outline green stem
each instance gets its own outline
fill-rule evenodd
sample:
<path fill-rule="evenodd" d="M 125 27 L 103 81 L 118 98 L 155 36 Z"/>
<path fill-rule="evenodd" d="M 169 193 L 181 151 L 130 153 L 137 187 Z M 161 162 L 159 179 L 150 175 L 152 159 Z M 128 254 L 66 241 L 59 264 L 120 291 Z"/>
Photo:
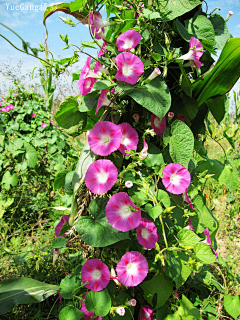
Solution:
<path fill-rule="evenodd" d="M 167 250 L 168 250 L 168 245 L 166 237 L 166 235 L 163 222 L 162 217 L 160 214 L 159 218 L 162 228 L 162 232 L 165 245 Z"/>

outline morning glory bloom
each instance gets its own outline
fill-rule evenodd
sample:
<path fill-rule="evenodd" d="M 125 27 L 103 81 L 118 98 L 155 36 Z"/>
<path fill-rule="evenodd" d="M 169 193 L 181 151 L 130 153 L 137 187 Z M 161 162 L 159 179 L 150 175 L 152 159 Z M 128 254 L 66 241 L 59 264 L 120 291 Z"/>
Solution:
<path fill-rule="evenodd" d="M 168 164 L 162 171 L 163 175 L 162 182 L 165 187 L 167 191 L 173 194 L 181 194 L 186 191 L 189 186 L 191 181 L 191 177 L 189 171 L 183 166 L 179 164 L 175 163 L 170 163 L 172 164 Z"/>
<path fill-rule="evenodd" d="M 47 126 L 47 124 L 43 122 L 41 125 L 41 126 L 44 130 Z"/>
<path fill-rule="evenodd" d="M 119 280 L 124 286 L 131 287 L 136 286 L 142 282 L 144 280 L 148 273 L 149 267 L 148 268 L 148 263 L 146 259 L 140 252 L 134 251 L 130 251 L 125 254 L 121 259 L 117 265 L 116 270 Z"/>
<path fill-rule="evenodd" d="M 108 222 L 112 225 L 112 227 L 120 231 L 125 232 L 137 228 L 141 221 L 141 212 L 140 208 L 135 205 L 131 200 L 128 194 L 124 192 L 120 192 L 113 195 L 108 202 L 105 209 Z"/>
<path fill-rule="evenodd" d="M 15 91 L 14 93 L 14 97 L 17 97 L 17 92 Z"/>
<path fill-rule="evenodd" d="M 193 36 L 190 40 L 189 45 L 189 49 L 190 49 L 188 53 L 178 58 L 178 59 L 189 60 L 192 66 L 196 66 L 198 70 L 201 66 L 201 64 L 200 59 L 203 54 L 203 47 L 199 41 L 194 37 Z"/>
<path fill-rule="evenodd" d="M 129 155 L 124 151 L 135 150 L 135 151 L 137 150 L 138 140 L 138 134 L 136 130 L 128 123 L 122 123 L 118 125 L 118 127 L 121 131 L 122 135 L 122 138 L 121 143 L 118 149 L 123 155 Z"/>
<path fill-rule="evenodd" d="M 207 237 L 203 242 L 204 242 L 208 245 L 210 246 L 216 257 L 217 260 L 218 254 L 214 249 L 212 246 L 211 240 L 210 233 L 208 228 L 207 227 L 204 231 L 204 235 L 208 236 Z"/>
<path fill-rule="evenodd" d="M 140 320 L 153 320 L 153 310 L 148 306 L 143 306 L 142 308 L 141 306 L 140 313 Z"/>
<path fill-rule="evenodd" d="M 125 308 L 123 307 L 119 307 L 116 309 L 116 313 L 121 316 L 124 316 L 125 314 Z"/>
<path fill-rule="evenodd" d="M 84 263 L 82 267 L 81 274 L 81 279 L 86 288 L 90 289 L 93 291 L 97 292 L 103 290 L 108 284 L 110 280 L 110 272 L 106 264 L 104 264 L 101 260 L 97 259 L 91 259 Z M 84 283 L 88 282 L 88 284 Z"/>
<path fill-rule="evenodd" d="M 151 116 L 151 126 L 153 130 L 154 128 L 154 132 L 157 134 L 155 135 L 163 135 L 166 128 L 166 119 L 164 116 L 162 120 L 155 115 L 153 113 Z"/>
<path fill-rule="evenodd" d="M 157 233 L 157 229 L 154 223 L 149 220 L 145 218 L 142 218 L 141 222 L 137 228 L 137 240 L 144 248 L 149 249 L 155 248 L 156 241 L 157 242 L 158 242 L 160 238 L 158 234 Z"/>
<path fill-rule="evenodd" d="M 129 52 L 125 52 L 117 55 L 115 59 L 116 64 L 118 68 L 117 74 L 115 76 L 117 80 L 122 81 L 128 83 L 132 85 L 136 83 L 144 71 L 144 66 L 140 58 Z"/>
<path fill-rule="evenodd" d="M 190 208 L 193 210 L 194 210 L 194 208 L 192 204 L 192 202 L 190 198 L 187 193 L 187 192 L 186 190 L 183 194 L 183 200 L 188 203 Z"/>
<path fill-rule="evenodd" d="M 108 70 L 103 67 L 102 63 L 101 63 L 98 61 L 97 61 L 95 66 L 94 69 L 94 73 L 99 76 L 101 77 L 102 76 L 102 72 L 106 74 L 109 74 Z"/>
<path fill-rule="evenodd" d="M 65 233 L 60 236 L 59 235 L 60 232 L 65 222 L 69 221 L 70 215 L 66 215 L 62 216 L 62 217 L 60 221 L 57 225 L 55 229 L 55 233 L 56 237 L 65 237 L 66 233 Z"/>
<path fill-rule="evenodd" d="M 106 43 L 104 40 L 100 50 L 98 54 L 98 57 L 100 57 L 104 55 L 107 51 L 107 49 L 105 47 L 107 43 Z"/>
<path fill-rule="evenodd" d="M 90 16 L 90 21 L 91 29 L 92 33 L 96 39 L 101 39 L 101 38 L 97 33 L 100 31 L 104 33 L 104 27 L 111 25 L 111 23 L 107 21 L 103 20 L 103 19 L 100 13 L 91 13 Z"/>
<path fill-rule="evenodd" d="M 111 102 L 107 97 L 107 94 L 109 90 L 108 89 L 104 89 L 104 91 L 103 89 L 98 100 L 98 102 L 95 114 L 96 115 L 101 107 L 104 106 L 109 106 Z"/>
<path fill-rule="evenodd" d="M 118 171 L 116 167 L 110 160 L 105 159 L 101 159 L 92 163 L 89 167 L 86 173 L 85 180 L 86 185 L 89 190 L 93 193 L 97 194 L 101 194 L 105 193 L 111 189 L 117 180 L 118 176 Z"/>
<path fill-rule="evenodd" d="M 88 57 L 84 66 L 81 71 L 81 72 L 78 83 L 79 89 L 82 96 L 84 96 L 88 94 L 91 90 L 94 84 L 97 80 L 98 77 L 99 79 L 99 76 L 93 72 L 90 68 L 91 57 Z"/>
<path fill-rule="evenodd" d="M 133 186 L 133 182 L 131 181 L 126 181 L 125 183 L 125 187 L 130 188 Z"/>
<path fill-rule="evenodd" d="M 117 150 L 120 146 L 122 138 L 122 134 L 120 129 L 119 126 L 111 122 L 107 121 L 103 121 L 96 123 L 96 124 L 90 131 L 88 138 L 89 145 L 92 151 L 97 154 L 102 156 L 106 156 Z"/>
<path fill-rule="evenodd" d="M 31 117 L 35 117 L 36 115 L 37 114 L 32 114 Z"/>
<path fill-rule="evenodd" d="M 118 49 L 118 51 L 123 51 L 130 50 L 134 48 L 138 45 L 141 40 L 141 34 L 138 32 L 134 30 L 128 30 L 120 35 L 117 39 L 116 42 Z"/>

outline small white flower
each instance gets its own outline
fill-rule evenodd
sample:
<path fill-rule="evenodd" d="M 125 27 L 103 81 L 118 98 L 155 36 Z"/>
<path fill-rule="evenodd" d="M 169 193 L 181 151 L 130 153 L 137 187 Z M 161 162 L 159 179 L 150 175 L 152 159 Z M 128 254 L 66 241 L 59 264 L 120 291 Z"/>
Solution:
<path fill-rule="evenodd" d="M 124 307 L 120 307 L 116 309 L 116 313 L 121 316 L 124 316 L 125 314 L 125 308 Z"/>
<path fill-rule="evenodd" d="M 126 181 L 125 183 L 125 187 L 130 188 L 133 186 L 133 182 L 131 181 Z"/>

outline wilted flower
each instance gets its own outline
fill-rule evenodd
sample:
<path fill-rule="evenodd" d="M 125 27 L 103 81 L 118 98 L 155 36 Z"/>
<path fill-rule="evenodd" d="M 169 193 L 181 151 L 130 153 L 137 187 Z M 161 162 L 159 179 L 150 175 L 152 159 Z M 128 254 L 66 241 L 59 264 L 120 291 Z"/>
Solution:
<path fill-rule="evenodd" d="M 138 32 L 134 30 L 127 30 L 127 31 L 123 33 L 117 38 L 116 42 L 118 49 L 118 51 L 123 51 L 130 50 L 134 48 L 138 45 L 141 40 L 141 34 Z"/>
<path fill-rule="evenodd" d="M 101 159 L 92 163 L 89 167 L 86 173 L 85 180 L 86 185 L 89 190 L 93 193 L 98 194 L 102 194 L 110 190 L 117 180 L 118 176 L 118 172 L 116 166 L 109 160 L 105 159 Z"/>
<path fill-rule="evenodd" d="M 190 60 L 191 65 L 196 66 L 198 70 L 201 66 L 201 64 L 200 59 L 203 54 L 203 47 L 199 41 L 194 37 L 193 36 L 190 40 L 189 45 L 189 49 L 190 49 L 188 53 L 178 58 L 181 59 L 186 60 Z"/>
<path fill-rule="evenodd" d="M 124 316 L 125 314 L 125 308 L 123 307 L 119 307 L 116 309 L 116 313 L 121 316 Z"/>
<path fill-rule="evenodd" d="M 130 188 L 133 186 L 133 182 L 131 181 L 126 181 L 125 183 L 125 187 Z"/>
<path fill-rule="evenodd" d="M 138 123 L 140 117 L 139 114 L 135 114 L 134 113 L 133 118 L 136 123 Z"/>
<path fill-rule="evenodd" d="M 106 216 L 108 221 L 112 226 L 114 228 L 120 231 L 125 232 L 131 230 L 135 228 L 140 224 L 141 220 L 141 212 L 140 208 L 135 205 L 131 200 L 128 194 L 124 192 L 118 192 L 111 197 L 106 206 Z"/>
<path fill-rule="evenodd" d="M 190 208 L 193 210 L 194 210 L 191 199 L 190 198 L 187 193 L 187 192 L 186 190 L 183 194 L 183 200 L 188 203 Z"/>
<path fill-rule="evenodd" d="M 189 217 L 189 224 L 186 228 L 185 226 L 185 229 L 188 229 L 194 232 L 194 230 L 191 219 Z"/>
<path fill-rule="evenodd" d="M 89 282 L 87 283 L 89 284 L 85 284 L 85 287 L 92 290 L 96 292 L 100 291 L 105 288 L 108 284 L 110 280 L 110 272 L 106 264 L 104 264 L 101 260 L 97 259 L 91 259 L 84 263 L 82 267 L 81 274 L 81 279 L 83 283 Z"/>
<path fill-rule="evenodd" d="M 178 299 L 180 298 L 179 294 L 176 292 L 174 292 L 174 296 Z"/>
<path fill-rule="evenodd" d="M 207 227 L 204 231 L 204 233 L 207 237 L 203 242 L 207 243 L 206 244 L 210 246 L 214 253 L 216 257 L 217 260 L 218 254 L 214 249 L 212 246 L 211 239 L 210 235 L 209 230 Z"/>
<path fill-rule="evenodd" d="M 148 155 L 148 145 L 143 137 L 143 141 L 144 145 L 142 150 L 139 155 L 140 160 L 144 160 Z"/>
<path fill-rule="evenodd" d="M 128 287 L 131 287 L 136 286 L 142 282 L 145 278 L 147 276 L 149 267 L 148 268 L 148 263 L 145 257 L 140 253 L 136 251 L 130 251 L 125 254 L 121 259 L 117 265 L 116 270 L 119 280 L 122 284 Z"/>
<path fill-rule="evenodd" d="M 179 120 L 185 123 L 185 121 L 184 116 L 180 115 L 178 115 L 177 120 Z"/>
<path fill-rule="evenodd" d="M 153 130 L 154 128 L 154 132 L 157 134 L 155 135 L 163 135 L 166 128 L 166 119 L 164 116 L 162 120 L 152 113 L 151 118 L 151 126 Z"/>
<path fill-rule="evenodd" d="M 153 320 L 153 310 L 148 306 L 143 306 L 145 307 L 141 307 L 140 312 L 140 320 Z"/>
<path fill-rule="evenodd" d="M 53 251 L 53 264 L 54 266 L 57 259 L 58 259 L 59 253 L 59 249 L 56 249 L 56 247 Z"/>
<path fill-rule="evenodd" d="M 191 181 L 191 177 L 189 171 L 183 166 L 179 164 L 175 163 L 170 163 L 172 164 L 168 164 L 162 171 L 163 175 L 162 182 L 168 192 L 175 194 L 181 194 L 186 191 L 189 186 Z"/>
<path fill-rule="evenodd" d="M 96 39 L 101 39 L 101 38 L 97 33 L 100 31 L 104 33 L 104 27 L 105 27 L 112 24 L 111 23 L 102 19 L 102 17 L 100 13 L 91 13 L 90 16 L 90 21 L 91 29 L 92 33 Z"/>
<path fill-rule="evenodd" d="M 57 238 L 58 236 L 59 238 L 59 234 L 65 222 L 69 221 L 70 215 L 66 215 L 62 216 L 62 217 L 60 221 L 57 225 L 55 229 L 55 234 Z M 61 237 L 65 237 L 66 233 L 66 231 L 64 234 L 60 236 Z"/>
<path fill-rule="evenodd" d="M 118 68 L 117 74 L 115 76 L 117 80 L 122 81 L 128 83 L 132 85 L 136 83 L 144 71 L 144 66 L 140 58 L 129 52 L 125 52 L 117 55 L 115 59 L 116 64 Z"/>
<path fill-rule="evenodd" d="M 119 281 L 115 271 L 112 265 L 111 266 L 110 279 L 114 281 L 119 287 L 121 287 L 121 283 Z"/>
<path fill-rule="evenodd" d="M 90 68 L 91 57 L 88 57 L 84 66 L 81 71 L 81 72 L 78 83 L 79 89 L 82 96 L 84 96 L 88 94 L 91 90 L 94 84 L 99 76 L 93 72 Z"/>

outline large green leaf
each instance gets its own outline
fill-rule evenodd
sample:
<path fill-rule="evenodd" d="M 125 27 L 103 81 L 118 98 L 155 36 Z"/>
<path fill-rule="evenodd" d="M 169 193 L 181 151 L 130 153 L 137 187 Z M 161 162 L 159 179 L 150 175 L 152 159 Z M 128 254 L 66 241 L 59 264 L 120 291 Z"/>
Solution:
<path fill-rule="evenodd" d="M 157 296 L 157 301 L 155 307 L 156 309 L 164 305 L 167 300 L 172 293 L 173 287 L 172 281 L 165 275 L 162 273 L 157 273 L 151 280 L 145 281 L 141 284 L 140 285 L 144 293 L 144 297 L 151 306 L 153 306 L 153 298 L 156 293 Z"/>
<path fill-rule="evenodd" d="M 203 75 L 202 79 L 201 79 L 193 84 L 193 95 L 197 99 L 199 106 L 201 105 L 210 98 L 212 98 L 223 95 L 230 90 L 237 81 L 239 77 L 240 71 L 240 38 L 234 38 L 227 41 L 221 54 L 215 66 L 210 72 Z"/>
<path fill-rule="evenodd" d="M 25 156 L 27 160 L 27 163 L 28 167 L 33 168 L 35 168 L 36 164 L 37 164 L 38 154 L 34 147 L 33 147 L 29 145 L 26 148 L 26 152 Z"/>
<path fill-rule="evenodd" d="M 86 296 L 85 304 L 88 311 L 94 311 L 95 314 L 101 317 L 102 317 L 106 316 L 109 312 L 111 305 L 111 298 L 109 294 L 107 289 L 105 289 L 99 292 L 90 291 Z"/>
<path fill-rule="evenodd" d="M 15 172 L 12 176 L 10 172 L 11 171 L 7 171 L 7 173 L 6 171 L 2 178 L 2 185 L 4 189 L 8 190 L 10 189 L 10 185 L 14 186 L 13 187 L 17 185 L 18 181 L 18 177 L 16 173 Z"/>
<path fill-rule="evenodd" d="M 60 126 L 66 129 L 68 129 L 76 125 L 80 125 L 83 129 L 86 125 L 87 121 L 87 117 L 86 113 L 80 112 L 79 111 L 78 107 L 78 103 L 76 99 L 72 97 L 68 97 L 66 100 L 61 103 L 55 117 L 56 120 L 59 125 Z"/>
<path fill-rule="evenodd" d="M 152 11 L 148 9 L 144 9 L 143 11 L 143 15 L 147 18 L 151 19 L 155 19 L 160 18 L 162 22 L 163 21 L 170 21 L 190 11 L 196 7 L 202 4 L 201 1 L 197 0 L 167 0 L 169 1 L 165 1 L 161 2 L 160 13 Z"/>
<path fill-rule="evenodd" d="M 78 309 L 74 307 L 70 306 L 66 306 L 60 311 L 59 316 L 59 320 L 80 320 L 84 314 L 83 312 L 82 312 Z"/>
<path fill-rule="evenodd" d="M 174 314 L 169 315 L 164 319 L 167 320 L 203 320 L 198 309 L 192 304 L 190 300 L 188 300 L 183 294 L 182 297 L 182 301 L 180 301 L 180 305 L 178 309 Z"/>
<path fill-rule="evenodd" d="M 60 287 L 60 293 L 64 299 L 72 299 L 73 297 L 73 295 L 77 295 L 81 286 L 81 280 L 80 276 L 74 275 L 68 275 L 63 279 L 61 280 Z"/>
<path fill-rule="evenodd" d="M 79 218 L 76 227 L 77 232 L 80 234 L 82 240 L 93 247 L 104 247 L 123 240 L 128 239 L 129 235 L 129 232 L 121 232 L 113 228 L 109 223 L 106 217 L 105 210 L 106 205 L 109 199 L 103 199 L 99 198 L 92 201 L 89 206 L 89 209 L 91 216 L 83 216 Z"/>
<path fill-rule="evenodd" d="M 216 48 L 221 50 L 223 49 L 225 45 L 227 40 L 231 37 L 227 24 L 223 18 L 224 17 L 222 17 L 218 15 L 215 15 L 209 18 L 214 28 L 215 34 L 215 44 L 214 44 Z"/>
<path fill-rule="evenodd" d="M 0 314 L 6 313 L 12 310 L 15 305 L 19 304 L 23 304 L 38 303 L 44 300 L 50 296 L 54 294 L 59 290 L 59 286 L 45 283 L 29 278 L 21 277 L 21 278 L 5 280 L 0 282 Z"/>
<path fill-rule="evenodd" d="M 199 242 L 201 240 L 197 235 L 197 234 L 192 231 L 188 229 L 182 229 L 182 230 L 178 232 L 177 237 L 181 245 L 190 246 L 192 246 Z"/>
<path fill-rule="evenodd" d="M 202 263 L 206 264 L 210 264 L 215 262 L 216 258 L 216 257 L 212 250 L 210 246 L 205 243 L 197 243 L 194 247 L 194 251 L 197 257 Z"/>
<path fill-rule="evenodd" d="M 206 103 L 213 116 L 220 125 L 221 122 L 224 118 L 226 112 L 225 101 L 225 97 L 221 96 L 216 99 L 209 99 Z"/>
<path fill-rule="evenodd" d="M 231 294 L 228 294 L 228 295 L 224 297 L 224 306 L 226 310 L 229 314 L 230 315 L 235 319 L 240 315 L 240 295 L 237 295 L 233 298 Z"/>
<path fill-rule="evenodd" d="M 165 116 L 169 109 L 171 104 L 171 96 L 167 85 L 163 79 L 158 77 L 146 85 L 140 88 L 136 86 L 127 86 L 124 93 L 131 97 L 138 103 L 161 119 Z M 118 83 L 118 85 L 120 84 L 122 88 L 126 88 L 122 84 Z"/>
<path fill-rule="evenodd" d="M 190 129 L 184 122 L 178 120 L 173 122 L 172 127 L 172 135 L 170 139 L 169 146 L 169 152 L 172 159 L 175 163 L 178 163 L 182 165 L 187 168 L 188 168 L 188 164 L 192 156 L 193 151 L 194 147 L 194 138 L 191 130 Z"/>

